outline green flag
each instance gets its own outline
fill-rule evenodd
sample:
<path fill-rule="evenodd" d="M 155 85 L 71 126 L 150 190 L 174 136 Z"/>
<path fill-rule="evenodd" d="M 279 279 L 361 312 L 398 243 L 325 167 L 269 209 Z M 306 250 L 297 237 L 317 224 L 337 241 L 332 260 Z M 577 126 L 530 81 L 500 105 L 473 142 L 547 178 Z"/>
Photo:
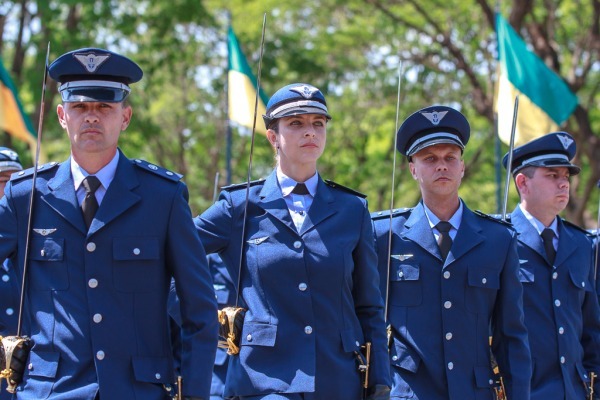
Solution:
<path fill-rule="evenodd" d="M 560 125 L 568 119 L 578 104 L 578 100 L 561 77 L 549 68 L 545 64 L 539 57 L 528 49 L 526 44 L 505 19 L 498 13 L 496 19 L 496 26 L 499 56 L 499 74 L 496 91 L 496 108 L 498 115 L 498 131 L 500 139 L 505 143 L 509 144 L 512 125 L 512 117 L 515 97 L 519 93 L 519 107 L 515 138 L 515 145 L 523 144 L 535 138 L 559 129 Z"/>
<path fill-rule="evenodd" d="M 229 119 L 233 122 L 245 127 L 252 129 L 254 121 L 254 115 L 256 96 L 256 88 L 257 82 L 240 47 L 238 40 L 230 26 L 228 33 L 229 68 L 228 77 L 228 87 Z M 266 134 L 266 129 L 262 120 L 262 115 L 266 113 L 267 96 L 260 90 L 257 112 L 256 131 L 261 132 Z"/>

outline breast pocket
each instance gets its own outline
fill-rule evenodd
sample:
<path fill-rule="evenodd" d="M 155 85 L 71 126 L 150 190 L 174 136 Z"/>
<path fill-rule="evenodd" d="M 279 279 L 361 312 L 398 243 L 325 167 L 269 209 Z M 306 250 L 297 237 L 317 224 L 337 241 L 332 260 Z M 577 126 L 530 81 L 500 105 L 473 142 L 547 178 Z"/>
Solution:
<path fill-rule="evenodd" d="M 394 305 L 401 306 L 416 306 L 422 304 L 422 283 L 420 277 L 421 273 L 419 264 L 394 263 L 393 259 L 390 274 L 390 293 L 389 302 Z"/>
<path fill-rule="evenodd" d="M 578 307 L 582 305 L 585 297 L 586 292 L 593 291 L 593 288 L 589 285 L 587 280 L 585 271 L 581 269 L 571 269 L 569 272 L 570 279 L 569 280 L 568 294 L 569 303 Z"/>
<path fill-rule="evenodd" d="M 484 268 L 480 266 L 469 266 L 467 276 L 468 274 L 467 288 L 465 291 L 465 304 L 467 309 L 478 314 L 489 314 L 495 301 L 496 294 L 500 287 L 500 271 L 492 268 Z"/>
<path fill-rule="evenodd" d="M 67 290 L 69 287 L 69 279 L 67 266 L 64 257 L 64 238 L 35 237 L 31 239 L 29 257 L 31 261 L 31 272 L 30 279 L 34 288 L 40 290 Z"/>
<path fill-rule="evenodd" d="M 113 281 L 116 289 L 125 292 L 146 292 L 160 290 L 166 278 L 166 273 L 160 259 L 159 243 L 158 238 L 152 237 L 136 237 L 132 238 L 115 238 L 113 241 Z"/>

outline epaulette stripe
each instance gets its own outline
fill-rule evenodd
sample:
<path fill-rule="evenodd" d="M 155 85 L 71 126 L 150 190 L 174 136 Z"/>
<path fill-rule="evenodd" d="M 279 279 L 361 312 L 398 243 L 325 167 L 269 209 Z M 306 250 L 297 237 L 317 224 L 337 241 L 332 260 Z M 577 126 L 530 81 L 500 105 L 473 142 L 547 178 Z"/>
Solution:
<path fill-rule="evenodd" d="M 245 188 L 248 186 L 248 182 L 245 182 L 241 183 L 233 184 L 221 187 L 221 190 L 227 191 L 231 191 L 240 189 Z M 265 182 L 265 178 L 262 178 L 254 181 L 249 182 L 251 187 Z"/>
<path fill-rule="evenodd" d="M 391 217 L 390 216 L 390 210 L 383 210 L 381 211 L 372 212 L 371 215 L 371 219 L 374 220 L 378 220 Z M 392 217 L 396 217 L 404 214 L 413 210 L 412 208 L 401 208 L 397 209 L 392 210 Z"/>
<path fill-rule="evenodd" d="M 134 159 L 133 164 L 137 166 L 146 171 L 150 171 L 159 176 L 169 180 L 177 182 L 180 181 L 183 175 L 178 173 L 173 172 L 166 169 L 150 163 L 144 160 Z"/>
<path fill-rule="evenodd" d="M 32 176 L 35 168 L 32 167 L 27 169 L 16 172 L 12 174 L 10 179 L 13 181 L 19 180 L 28 177 Z M 38 174 L 51 170 L 60 164 L 56 162 L 51 162 L 44 164 L 38 166 Z"/>
<path fill-rule="evenodd" d="M 342 190 L 365 199 L 367 195 L 350 188 L 346 187 L 335 182 L 330 180 L 325 180 L 324 182 L 330 187 L 334 188 L 338 188 Z"/>
<path fill-rule="evenodd" d="M 594 237 L 597 235 L 595 234 L 590 232 L 579 226 L 578 225 L 563 218 L 561 218 L 562 222 L 571 227 L 575 228 L 580 231 L 586 234 L 587 236 Z"/>
<path fill-rule="evenodd" d="M 498 214 L 489 215 L 479 210 L 474 210 L 474 214 L 483 218 L 493 221 L 511 228 L 513 228 L 513 226 L 511 222 L 510 221 L 510 215 L 506 214 L 506 221 L 502 220 L 500 215 Z"/>

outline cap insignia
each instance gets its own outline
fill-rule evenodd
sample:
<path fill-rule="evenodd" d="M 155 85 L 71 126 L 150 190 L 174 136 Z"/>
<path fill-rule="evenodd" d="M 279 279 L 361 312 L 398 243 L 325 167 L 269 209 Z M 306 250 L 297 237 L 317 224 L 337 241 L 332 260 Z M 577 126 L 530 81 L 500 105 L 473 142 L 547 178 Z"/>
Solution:
<path fill-rule="evenodd" d="M 83 66 L 89 73 L 94 73 L 100 65 L 102 65 L 111 55 L 97 55 L 93 53 L 89 53 L 85 54 L 79 53 L 81 54 L 74 54 L 74 56 Z"/>
<path fill-rule="evenodd" d="M 299 86 L 289 89 L 296 92 L 303 96 L 304 98 L 308 99 L 312 98 L 315 93 L 319 91 L 319 89 L 315 87 L 307 85 L 301 85 L 303 86 Z"/>
<path fill-rule="evenodd" d="M 434 111 L 432 112 L 422 112 L 421 114 L 426 118 L 434 125 L 438 125 L 445 116 L 446 115 L 448 111 Z"/>
<path fill-rule="evenodd" d="M 557 135 L 557 136 L 565 150 L 567 150 L 574 141 L 575 140 L 573 140 L 565 135 Z"/>
<path fill-rule="evenodd" d="M 0 151 L 0 154 L 6 155 L 8 157 L 13 161 L 17 161 L 18 160 L 18 156 L 16 152 L 13 151 L 8 149 L 5 149 Z"/>

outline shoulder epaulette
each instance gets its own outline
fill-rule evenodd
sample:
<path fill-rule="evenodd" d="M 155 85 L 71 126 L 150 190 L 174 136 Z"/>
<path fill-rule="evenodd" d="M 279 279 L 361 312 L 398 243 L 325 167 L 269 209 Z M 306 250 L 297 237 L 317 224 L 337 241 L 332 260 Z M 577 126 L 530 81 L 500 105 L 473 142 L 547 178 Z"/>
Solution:
<path fill-rule="evenodd" d="M 600 231 L 598 229 L 594 228 L 595 229 L 590 229 L 586 230 L 587 234 L 590 238 L 596 238 L 600 235 Z"/>
<path fill-rule="evenodd" d="M 227 186 L 221 187 L 221 190 L 228 191 L 230 192 L 235 190 L 244 189 L 248 186 L 248 182 L 244 182 L 242 183 L 232 184 Z M 260 179 L 256 180 L 249 183 L 251 187 L 256 185 L 263 184 L 265 181 L 264 177 Z"/>
<path fill-rule="evenodd" d="M 27 169 L 16 172 L 12 174 L 10 180 L 15 181 L 20 180 L 32 176 L 36 168 L 32 167 Z M 38 166 L 38 174 L 46 172 L 51 170 L 57 167 L 60 164 L 56 162 L 52 162 L 44 164 Z"/>
<path fill-rule="evenodd" d="M 175 172 L 173 172 L 159 166 L 150 163 L 144 160 L 138 159 L 132 159 L 133 164 L 145 171 L 151 172 L 166 179 L 177 182 L 184 176 L 180 174 Z"/>
<path fill-rule="evenodd" d="M 474 214 L 478 216 L 504 225 L 508 227 L 513 228 L 513 226 L 511 222 L 510 221 L 510 214 L 506 214 L 506 220 L 502 220 L 502 216 L 499 214 L 487 214 L 479 210 L 474 210 Z"/>
<path fill-rule="evenodd" d="M 592 238 L 596 236 L 596 234 L 589 231 L 579 226 L 574 223 L 567 220 L 563 218 L 561 218 L 561 220 L 564 224 L 569 226 L 570 227 L 574 228 L 579 231 L 583 233 L 587 236 Z"/>
<path fill-rule="evenodd" d="M 371 219 L 374 220 L 379 220 L 390 217 L 390 211 L 389 209 L 387 210 L 377 211 L 371 213 Z M 400 208 L 392 210 L 392 218 L 402 215 L 406 213 L 410 213 L 413 209 L 414 208 Z"/>
<path fill-rule="evenodd" d="M 326 185 L 332 188 L 336 188 L 352 194 L 362 198 L 366 198 L 368 196 L 364 194 L 347 187 L 344 186 L 330 180 L 326 180 L 324 181 Z"/>

